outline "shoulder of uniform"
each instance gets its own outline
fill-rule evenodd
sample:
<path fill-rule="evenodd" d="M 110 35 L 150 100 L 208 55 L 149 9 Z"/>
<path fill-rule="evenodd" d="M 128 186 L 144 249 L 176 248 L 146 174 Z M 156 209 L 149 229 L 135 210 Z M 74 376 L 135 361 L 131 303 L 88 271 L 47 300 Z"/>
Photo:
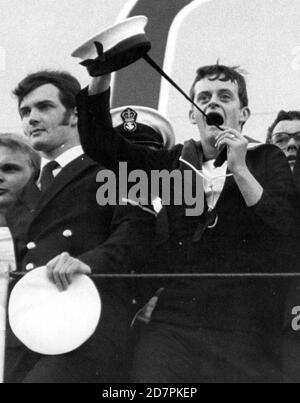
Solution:
<path fill-rule="evenodd" d="M 258 144 L 248 149 L 248 153 L 253 154 L 257 154 L 274 153 L 279 154 L 283 152 L 276 146 L 272 144 Z"/>
<path fill-rule="evenodd" d="M 183 145 L 181 144 L 177 144 L 169 151 L 175 154 L 181 154 L 183 147 Z"/>

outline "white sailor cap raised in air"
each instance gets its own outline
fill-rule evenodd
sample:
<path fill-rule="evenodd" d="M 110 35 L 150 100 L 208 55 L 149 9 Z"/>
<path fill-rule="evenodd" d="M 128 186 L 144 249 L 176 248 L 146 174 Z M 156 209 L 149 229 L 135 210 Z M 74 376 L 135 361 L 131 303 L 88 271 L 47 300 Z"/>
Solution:
<path fill-rule="evenodd" d="M 94 36 L 76 49 L 71 55 L 81 59 L 85 62 L 81 63 L 87 67 L 91 75 L 100 75 L 115 71 L 132 63 L 141 57 L 152 47 L 146 36 L 145 30 L 148 20 L 147 16 L 135 16 L 126 19 L 118 23 L 113 25 Z M 94 60 L 97 59 L 97 74 L 90 71 L 88 67 L 88 63 Z M 96 47 L 95 43 L 101 44 Z"/>
<path fill-rule="evenodd" d="M 147 107 L 134 105 L 119 107 L 111 110 L 111 114 L 114 128 L 126 139 L 135 143 L 159 149 L 163 148 L 168 149 L 172 148 L 175 144 L 175 134 L 172 125 L 168 119 L 155 109 Z"/>
<path fill-rule="evenodd" d="M 76 349 L 91 337 L 97 327 L 101 313 L 101 300 L 96 287 L 91 279 L 85 275 L 78 275 L 73 278 L 73 282 L 66 291 L 59 292 L 55 284 L 48 279 L 46 267 L 40 267 L 26 274 L 15 286 L 11 292 L 8 309 L 10 326 L 17 338 L 29 349 L 40 354 L 54 355 L 67 353 Z"/>

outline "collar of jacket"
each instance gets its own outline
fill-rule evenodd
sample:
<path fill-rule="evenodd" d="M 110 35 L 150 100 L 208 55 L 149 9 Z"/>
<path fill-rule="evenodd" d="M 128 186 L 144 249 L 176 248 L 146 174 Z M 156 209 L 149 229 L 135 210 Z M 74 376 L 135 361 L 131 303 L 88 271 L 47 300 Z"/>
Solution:
<path fill-rule="evenodd" d="M 18 202 L 26 205 L 28 209 L 32 212 L 32 221 L 37 217 L 42 210 L 44 210 L 48 203 L 71 182 L 74 180 L 86 170 L 93 166 L 98 164 L 85 155 L 82 155 L 74 160 L 64 168 L 61 171 L 56 177 L 54 181 L 49 188 L 43 194 L 39 189 L 34 178 L 30 180 L 21 193 L 18 199 Z M 99 171 L 101 168 L 99 165 Z"/>
<path fill-rule="evenodd" d="M 180 158 L 181 159 L 188 162 L 196 171 L 202 170 L 203 158 L 203 151 L 201 143 L 192 139 L 185 142 L 184 143 Z M 180 160 L 179 169 L 182 171 L 189 169 L 185 163 L 181 161 Z"/>

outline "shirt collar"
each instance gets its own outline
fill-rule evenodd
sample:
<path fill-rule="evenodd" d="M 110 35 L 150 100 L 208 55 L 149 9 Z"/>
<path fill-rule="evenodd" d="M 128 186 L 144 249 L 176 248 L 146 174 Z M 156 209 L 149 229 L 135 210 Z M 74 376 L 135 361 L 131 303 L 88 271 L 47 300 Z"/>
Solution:
<path fill-rule="evenodd" d="M 233 176 L 232 175 L 231 173 L 227 174 L 227 169 L 228 165 L 226 160 L 222 166 L 215 168 L 214 165 L 215 160 L 209 160 L 204 162 L 203 163 L 202 168 L 204 176 L 205 176 L 209 179 L 220 178 L 229 176 Z"/>
<path fill-rule="evenodd" d="M 63 153 L 56 158 L 55 161 L 59 164 L 61 168 L 63 168 L 84 153 L 83 149 L 81 145 L 80 145 L 73 147 Z M 46 164 L 50 162 L 51 161 L 43 157 L 41 163 L 41 170 L 43 169 Z"/>

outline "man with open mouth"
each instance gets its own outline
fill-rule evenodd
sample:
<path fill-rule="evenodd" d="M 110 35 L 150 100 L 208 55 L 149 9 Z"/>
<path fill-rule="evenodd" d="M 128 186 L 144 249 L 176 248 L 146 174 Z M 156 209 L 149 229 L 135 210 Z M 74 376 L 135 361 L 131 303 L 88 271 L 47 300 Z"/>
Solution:
<path fill-rule="evenodd" d="M 242 134 L 242 128 L 250 116 L 245 79 L 237 68 L 217 64 L 198 68 L 189 96 L 205 113 L 206 117 L 193 105 L 189 113 L 190 122 L 198 127 L 200 141 L 189 140 L 183 145 L 178 144 L 170 150 L 153 151 L 128 142 L 110 126 L 109 105 L 109 77 L 105 76 L 94 78 L 88 89 L 83 91 L 78 98 L 79 128 L 82 143 L 86 153 L 113 171 L 120 161 L 128 162 L 128 171 L 144 169 L 150 177 L 152 170 L 167 170 L 194 171 L 194 181 L 189 186 L 195 186 L 197 176 L 203 177 L 203 211 L 193 216 L 187 216 L 184 202 L 180 205 L 171 204 L 166 206 L 169 220 L 169 251 L 160 260 L 160 267 L 153 267 L 153 271 L 179 273 L 187 276 L 179 279 L 169 280 L 163 284 L 165 288 L 153 313 L 150 323 L 143 327 L 133 360 L 132 381 L 139 382 L 256 382 L 282 381 L 280 346 L 284 306 L 286 291 L 283 282 L 270 279 L 238 278 L 216 279 L 190 278 L 186 274 L 225 273 L 271 273 L 291 270 L 289 248 L 294 229 L 296 196 L 289 167 L 284 156 L 276 146 L 262 145 L 248 150 L 248 141 Z M 225 147 L 228 159 L 218 168 L 213 167 L 220 150 Z M 177 191 L 175 183 L 170 192 Z"/>

